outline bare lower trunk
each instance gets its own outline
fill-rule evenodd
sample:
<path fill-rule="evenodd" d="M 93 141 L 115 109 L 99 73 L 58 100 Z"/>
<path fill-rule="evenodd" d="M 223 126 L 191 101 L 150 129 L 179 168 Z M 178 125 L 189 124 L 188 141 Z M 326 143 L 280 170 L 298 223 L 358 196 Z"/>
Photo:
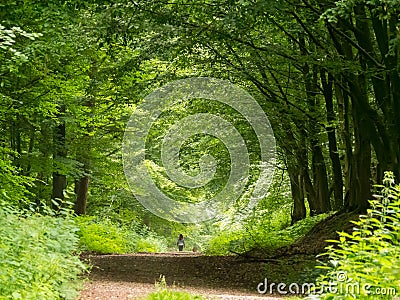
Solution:
<path fill-rule="evenodd" d="M 89 179 L 90 181 L 89 176 L 85 176 L 75 181 L 75 191 L 76 195 L 75 212 L 78 215 L 85 215 L 86 213 L 87 201 L 88 195 Z"/>
<path fill-rule="evenodd" d="M 316 193 L 316 214 L 326 213 L 331 210 L 329 195 L 329 190 L 327 176 L 327 172 L 325 163 L 321 147 L 318 145 L 314 145 L 312 161 L 313 177 L 314 185 L 314 189 Z"/>
<path fill-rule="evenodd" d="M 56 172 L 54 172 L 52 178 L 53 178 L 52 191 L 52 199 L 53 199 L 58 203 L 60 203 L 63 199 L 64 201 L 64 192 L 66 188 L 67 183 L 66 176 L 58 173 Z M 56 208 L 58 207 L 53 207 Z"/>
<path fill-rule="evenodd" d="M 52 198 L 55 203 L 53 201 L 52 205 L 54 209 L 60 208 L 64 199 L 64 192 L 66 188 L 67 184 L 67 179 L 65 174 L 61 174 L 59 170 L 61 168 L 56 164 L 59 163 L 59 159 L 66 158 L 67 154 L 66 147 L 66 126 L 64 121 L 61 121 L 61 118 L 65 112 L 65 106 L 61 106 L 59 109 L 60 124 L 54 128 L 53 137 L 53 153 L 54 167 L 55 169 L 52 176 L 53 180 L 52 187 Z"/>
<path fill-rule="evenodd" d="M 334 196 L 332 204 L 332 208 L 335 210 L 340 210 L 343 206 L 343 185 L 342 168 L 339 156 L 337 142 L 335 126 L 332 124 L 335 122 L 336 118 L 333 102 L 333 77 L 329 74 L 327 80 L 324 69 L 321 72 L 321 80 L 323 87 L 323 92 L 325 101 L 326 109 L 326 117 L 328 124 L 327 129 L 329 152 L 332 167 L 333 179 L 333 188 Z"/>
<path fill-rule="evenodd" d="M 289 175 L 293 202 L 293 209 L 291 217 L 291 224 L 293 224 L 298 221 L 304 219 L 306 216 L 306 210 L 305 203 L 304 199 L 303 186 L 300 174 L 296 170 L 292 169 L 294 170 L 289 171 Z"/>

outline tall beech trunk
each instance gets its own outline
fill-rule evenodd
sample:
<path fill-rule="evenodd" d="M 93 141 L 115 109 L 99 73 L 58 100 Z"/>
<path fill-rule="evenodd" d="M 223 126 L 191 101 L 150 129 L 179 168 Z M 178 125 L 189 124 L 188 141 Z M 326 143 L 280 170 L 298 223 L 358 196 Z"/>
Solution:
<path fill-rule="evenodd" d="M 373 88 L 375 97 L 384 116 L 384 120 L 381 121 L 379 133 L 382 143 L 378 145 L 379 139 L 374 139 L 373 142 L 375 151 L 378 157 L 379 162 L 377 168 L 377 181 L 380 182 L 383 178 L 383 172 L 387 170 L 394 171 L 396 177 L 400 178 L 400 77 L 398 69 L 398 64 L 399 46 L 390 45 L 391 41 L 395 39 L 398 34 L 398 30 L 397 26 L 398 20 L 397 16 L 393 14 L 387 19 L 381 17 L 379 11 L 373 9 L 373 7 L 368 7 L 374 36 L 370 32 L 368 37 L 364 34 L 364 38 L 360 41 L 369 40 L 367 44 L 372 45 L 371 39 L 374 37 L 378 46 L 379 51 L 388 73 L 384 76 L 373 76 Z M 357 12 L 361 15 L 365 15 L 365 11 L 359 8 Z M 375 49 L 371 46 L 368 50 L 371 52 Z M 386 128 L 382 125 L 386 123 Z M 391 51 L 388 50 L 392 47 Z"/>
<path fill-rule="evenodd" d="M 335 210 L 340 210 L 343 206 L 343 181 L 342 168 L 339 156 L 336 135 L 335 126 L 333 123 L 336 119 L 333 102 L 333 77 L 329 74 L 326 80 L 325 70 L 321 70 L 321 81 L 322 83 L 326 109 L 326 118 L 328 123 L 327 130 L 329 149 L 329 155 L 331 160 L 333 177 L 333 185 L 334 199 L 332 203 L 332 208 Z"/>
<path fill-rule="evenodd" d="M 349 211 L 365 211 L 368 206 L 368 201 L 371 197 L 371 141 L 370 139 L 372 128 L 371 120 L 368 113 L 369 112 L 368 95 L 366 80 L 365 75 L 360 75 L 352 80 L 349 80 L 349 85 L 351 93 L 352 105 L 352 115 L 354 131 L 354 150 L 350 167 L 351 173 L 351 185 L 349 197 L 348 208 Z"/>
<path fill-rule="evenodd" d="M 83 175 L 75 181 L 75 190 L 76 196 L 75 213 L 79 215 L 84 215 L 86 212 L 90 179 L 91 161 L 92 139 L 91 133 L 94 129 L 94 125 L 92 123 L 86 125 L 83 129 L 85 133 L 82 136 L 80 140 L 80 144 L 76 154 L 77 160 L 83 164 Z M 96 101 L 95 94 L 98 90 L 96 76 L 98 72 L 98 62 L 93 60 L 91 67 L 87 73 L 91 80 L 85 96 L 83 105 L 88 108 L 88 117 L 91 118 L 95 115 L 95 107 Z"/>
<path fill-rule="evenodd" d="M 303 191 L 303 187 L 302 178 L 299 171 L 297 167 L 288 165 L 288 172 L 290 180 L 291 191 L 293 202 L 293 208 L 291 216 L 291 225 L 298 221 L 304 219 L 306 216 L 306 211 L 304 195 Z"/>
<path fill-rule="evenodd" d="M 67 184 L 67 180 L 66 175 L 60 172 L 57 164 L 60 159 L 66 158 L 67 154 L 66 145 L 66 127 L 65 123 L 61 118 L 65 112 L 65 107 L 63 104 L 59 109 L 59 124 L 54 128 L 53 137 L 53 154 L 54 166 L 55 170 L 52 175 L 52 199 L 57 203 L 52 203 L 53 208 L 56 209 L 61 205 L 64 199 L 64 192 L 66 188 Z"/>
<path fill-rule="evenodd" d="M 87 204 L 89 187 L 90 180 L 90 176 L 91 162 L 90 155 L 92 147 L 92 137 L 88 134 L 84 134 L 81 138 L 79 148 L 77 151 L 77 160 L 83 164 L 82 174 L 79 178 L 75 180 L 75 193 L 76 195 L 75 212 L 78 215 L 85 215 L 86 213 Z M 87 106 L 91 107 L 92 100 L 87 100 Z M 87 130 L 92 130 L 92 127 Z"/>
<path fill-rule="evenodd" d="M 368 201 L 371 197 L 371 193 L 370 188 L 371 184 L 370 180 L 371 176 L 371 147 L 369 139 L 362 134 L 363 133 L 358 133 L 355 142 L 355 151 L 354 151 L 350 169 L 351 171 L 351 187 L 349 195 L 348 204 L 347 210 L 352 211 L 365 211 L 368 206 Z M 362 128 L 363 121 L 362 121 L 356 126 L 360 128 L 354 129 L 358 131 Z"/>
<path fill-rule="evenodd" d="M 90 169 L 91 165 L 90 161 L 91 143 L 92 137 L 85 133 L 81 138 L 79 147 L 76 154 L 77 160 L 83 165 L 82 169 L 82 173 L 80 177 L 75 180 L 75 188 L 76 200 L 74 210 L 77 215 L 85 215 L 87 206 L 89 186 L 90 180 Z"/>
<path fill-rule="evenodd" d="M 312 166 L 314 187 L 316 195 L 316 214 L 326 213 L 331 210 L 331 208 L 329 196 L 329 192 L 326 167 L 323 155 L 321 146 L 313 143 L 312 146 Z"/>
<path fill-rule="evenodd" d="M 346 210 L 351 211 L 362 211 L 366 209 L 371 195 L 371 139 L 376 133 L 376 125 L 369 102 L 369 94 L 367 73 L 369 57 L 365 57 L 364 52 L 356 51 L 358 55 L 354 55 L 352 46 L 348 41 L 345 36 L 352 35 L 351 30 L 356 35 L 363 33 L 368 33 L 368 28 L 365 27 L 366 18 L 358 17 L 354 26 L 351 20 L 339 20 L 337 24 L 338 31 L 330 31 L 331 36 L 338 53 L 344 57 L 347 61 L 352 62 L 357 58 L 362 71 L 358 72 L 343 72 L 342 76 L 337 78 L 335 89 L 337 98 L 340 104 L 339 108 L 343 118 L 342 134 L 345 145 L 345 159 L 348 164 L 345 174 L 346 192 L 344 203 Z M 361 37 L 358 37 L 358 42 L 365 46 L 369 43 Z M 357 16 L 360 12 L 355 9 Z M 350 137 L 353 132 L 353 139 Z"/>
<path fill-rule="evenodd" d="M 82 177 L 75 181 L 75 191 L 76 195 L 75 212 L 78 215 L 85 215 L 86 213 L 87 204 L 88 192 L 90 178 L 86 175 Z"/>
<path fill-rule="evenodd" d="M 306 217 L 306 212 L 304 190 L 303 169 L 307 168 L 305 145 L 304 140 L 298 141 L 295 137 L 292 128 L 287 122 L 282 123 L 283 130 L 281 133 L 281 139 L 286 141 L 279 146 L 285 151 L 285 154 L 287 169 L 290 181 L 293 204 L 293 208 L 291 216 L 291 224 L 303 219 Z"/>
<path fill-rule="evenodd" d="M 296 152 L 297 163 L 299 164 L 300 174 L 300 181 L 303 185 L 307 200 L 309 205 L 310 211 L 311 216 L 315 215 L 319 213 L 316 191 L 310 176 L 307 152 L 307 147 L 306 140 L 307 134 L 304 130 L 300 132 L 305 138 L 299 142 L 299 146 Z"/>
<path fill-rule="evenodd" d="M 344 167 L 343 171 L 344 181 L 344 187 L 345 193 L 343 201 L 343 207 L 346 208 L 348 207 L 348 200 L 350 195 L 351 181 L 351 175 L 350 166 L 352 159 L 353 152 L 352 147 L 352 131 L 350 127 L 350 122 L 351 116 L 349 95 L 348 95 L 347 91 L 341 88 L 345 82 L 341 80 L 340 85 L 336 81 L 335 88 L 335 93 L 338 103 L 338 109 L 339 115 L 341 122 L 340 131 L 340 135 L 343 142 L 344 160 Z"/>
<path fill-rule="evenodd" d="M 326 166 L 319 137 L 319 126 L 315 120 L 309 120 L 307 123 L 307 128 L 309 132 L 309 140 L 311 151 L 311 165 L 313 182 L 314 198 L 309 199 L 311 214 L 319 214 L 327 212 L 331 210 L 328 180 Z M 318 95 L 319 90 L 318 87 L 318 70 L 316 66 L 310 67 L 308 63 L 304 63 L 301 70 L 303 75 L 306 99 L 309 109 L 310 115 L 316 115 L 320 106 Z M 305 56 L 306 54 L 305 50 L 306 46 L 305 40 L 303 37 L 299 37 L 300 50 Z M 311 187 L 309 182 L 307 182 L 307 177 L 303 177 L 308 188 L 311 196 Z"/>

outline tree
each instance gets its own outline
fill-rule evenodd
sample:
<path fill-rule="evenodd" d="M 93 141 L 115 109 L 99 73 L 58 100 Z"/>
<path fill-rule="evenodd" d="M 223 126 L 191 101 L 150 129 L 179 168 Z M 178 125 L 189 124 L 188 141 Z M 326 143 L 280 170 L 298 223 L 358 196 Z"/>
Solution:
<path fill-rule="evenodd" d="M 1 53 L 2 58 L 1 69 L 2 76 L 1 95 L 5 100 L 5 109 L 0 109 L 2 134 L 1 147 L 5 148 L 4 161 L 10 160 L 21 175 L 29 176 L 35 179 L 35 184 L 28 187 L 37 201 L 54 199 L 55 208 L 67 197 L 74 193 L 73 184 L 77 182 L 76 207 L 77 213 L 85 213 L 88 194 L 89 177 L 96 166 L 94 159 L 101 160 L 99 156 L 113 154 L 116 146 L 115 142 L 122 134 L 125 114 L 121 114 L 121 107 L 126 108 L 127 100 L 124 90 L 129 90 L 138 74 L 132 60 L 133 51 L 121 51 L 110 53 L 101 45 L 103 32 L 96 26 L 104 14 L 89 3 L 74 5 L 68 2 L 55 0 L 48 2 L 24 2 L 22 6 L 10 1 L 2 2 L 1 16 L 8 28 L 1 27 L 1 47 L 7 51 Z M 29 29 L 40 34 L 26 32 L 17 26 Z M 16 38 L 21 40 L 14 47 L 13 43 Z"/>
<path fill-rule="evenodd" d="M 159 39 L 163 36 L 162 52 L 155 54 L 162 58 L 175 57 L 179 66 L 198 65 L 203 70 L 196 74 L 221 76 L 241 84 L 251 83 L 267 113 L 276 114 L 277 118 L 271 118 L 279 146 L 284 150 L 291 180 L 295 220 L 304 217 L 302 194 L 306 194 L 312 213 L 322 213 L 331 209 L 366 210 L 370 196 L 371 179 L 379 182 L 382 178 L 382 170 L 398 170 L 398 136 L 399 130 L 397 113 L 398 51 L 396 29 L 398 10 L 397 3 L 379 1 L 379 3 L 343 1 L 336 7 L 334 1 L 317 2 L 301 1 L 272 2 L 238 1 L 197 4 L 186 1 L 166 2 L 153 2 L 128 4 L 129 11 L 135 10 L 138 20 L 151 20 L 150 32 Z M 122 28 L 118 36 L 129 37 L 129 31 Z M 172 44 L 165 41 L 174 33 L 177 37 Z M 282 125 L 281 120 L 287 120 L 288 125 Z M 154 45 L 160 45 L 160 41 L 154 41 Z M 396 136 L 392 139 L 388 138 L 392 134 Z"/>

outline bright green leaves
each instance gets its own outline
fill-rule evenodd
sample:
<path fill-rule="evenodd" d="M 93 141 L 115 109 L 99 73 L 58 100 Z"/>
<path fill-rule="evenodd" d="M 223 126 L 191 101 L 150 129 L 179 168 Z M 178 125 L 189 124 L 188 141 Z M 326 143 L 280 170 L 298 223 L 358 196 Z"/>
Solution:
<path fill-rule="evenodd" d="M 33 185 L 33 178 L 32 178 L 18 174 L 18 168 L 12 165 L 12 161 L 4 159 L 0 159 L 0 205 L 3 205 L 5 203 L 10 203 L 16 205 L 23 203 L 28 203 L 30 202 L 29 198 L 33 196 L 29 191 L 29 187 Z M 0 157 L 4 158 L 11 154 L 8 150 L 0 147 Z"/>
<path fill-rule="evenodd" d="M 119 44 L 112 51 L 102 44 L 103 28 L 101 24 L 104 16 L 102 11 L 96 11 L 97 7 L 87 4 L 80 6 L 62 1 L 26 1 L 17 5 L 13 0 L 0 3 L 1 8 L 0 15 L 4 20 L 0 28 L 0 98 L 2 105 L 0 109 L 0 137 L 0 146 L 7 151 L 2 157 L 13 165 L 14 174 L 25 175 L 36 179 L 30 189 L 32 198 L 50 200 L 52 193 L 52 174 L 56 172 L 66 177 L 68 192 L 73 191 L 74 180 L 91 173 L 85 162 L 92 160 L 103 164 L 110 161 L 103 156 L 112 153 L 116 153 L 128 114 L 126 110 L 129 102 L 137 101 L 136 89 L 132 88 L 133 82 L 142 78 L 147 79 L 137 68 L 138 64 L 135 60 L 134 50 Z M 58 129 L 65 126 L 65 134 Z M 104 166 L 96 166 L 98 171 Z"/>
<path fill-rule="evenodd" d="M 399 6 L 400 8 L 400 1 L 396 0 L 365 0 L 361 1 L 351 0 L 341 0 L 335 2 L 335 7 L 327 10 L 321 17 L 325 19 L 329 22 L 337 22 L 341 18 L 346 18 L 353 14 L 354 9 L 356 5 L 363 5 L 368 6 L 375 15 L 381 20 L 386 20 L 392 17 L 397 17 Z"/>
<path fill-rule="evenodd" d="M 77 295 L 77 289 L 80 285 L 79 275 L 86 268 L 77 256 L 73 256 L 77 249 L 78 238 L 75 234 L 77 229 L 72 219 L 67 217 L 66 219 L 32 214 L 21 214 L 1 205 L 0 216 L 0 299 L 75 299 Z"/>
<path fill-rule="evenodd" d="M 156 235 L 144 228 L 131 228 L 105 218 L 103 219 L 91 217 L 78 217 L 75 219 L 79 226 L 78 234 L 80 239 L 80 249 L 87 251 L 91 251 L 102 254 L 118 253 L 147 252 L 161 252 L 166 250 L 166 241 L 161 237 Z"/>
<path fill-rule="evenodd" d="M 395 185 L 393 175 L 390 171 L 385 174 L 384 184 L 375 200 L 370 201 L 372 208 L 368 210 L 368 214 L 360 217 L 358 221 L 353 223 L 357 226 L 351 234 L 343 232 L 339 232 L 339 241 L 335 241 L 338 247 L 329 247 L 326 254 L 329 258 L 330 263 L 323 268 L 328 269 L 328 273 L 319 279 L 319 284 L 322 285 L 328 282 L 337 282 L 339 274 L 346 274 L 348 280 L 344 284 L 358 284 L 361 288 L 360 294 L 357 294 L 357 299 L 370 299 L 375 296 L 374 292 L 385 289 L 389 292 L 399 288 L 400 284 L 400 203 L 399 199 L 400 193 L 400 185 Z M 330 299 L 329 297 L 336 299 L 346 299 L 352 295 L 345 289 L 343 289 L 338 293 L 331 294 L 328 290 L 322 299 Z M 392 299 L 395 294 L 388 294 L 385 299 Z M 366 286 L 371 287 L 367 290 L 361 289 Z"/>
<path fill-rule="evenodd" d="M 0 24 L 0 48 L 1 50 L 10 51 L 15 57 L 25 61 L 27 61 L 28 57 L 13 47 L 19 37 L 24 37 L 29 39 L 33 41 L 37 38 L 41 37 L 43 35 L 40 33 L 29 33 L 23 30 L 19 27 L 18 26 L 14 26 L 9 29 Z"/>

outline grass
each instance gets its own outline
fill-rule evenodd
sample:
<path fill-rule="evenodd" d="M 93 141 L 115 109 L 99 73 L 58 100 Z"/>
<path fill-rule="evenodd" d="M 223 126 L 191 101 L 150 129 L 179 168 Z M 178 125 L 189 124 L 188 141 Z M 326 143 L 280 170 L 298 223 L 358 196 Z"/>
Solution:
<path fill-rule="evenodd" d="M 196 300 L 201 300 L 206 299 L 201 296 L 197 295 L 193 295 L 189 293 L 185 292 L 181 292 L 173 291 L 166 289 L 164 289 L 150 294 L 144 299 L 147 300 Z"/>
<path fill-rule="evenodd" d="M 142 300 L 198 300 L 205 300 L 202 296 L 190 294 L 191 293 L 184 292 L 172 291 L 167 288 L 166 280 L 164 275 L 160 275 L 160 277 L 158 281 L 156 281 L 155 286 L 157 290 L 157 292 L 150 293 L 147 297 Z"/>

